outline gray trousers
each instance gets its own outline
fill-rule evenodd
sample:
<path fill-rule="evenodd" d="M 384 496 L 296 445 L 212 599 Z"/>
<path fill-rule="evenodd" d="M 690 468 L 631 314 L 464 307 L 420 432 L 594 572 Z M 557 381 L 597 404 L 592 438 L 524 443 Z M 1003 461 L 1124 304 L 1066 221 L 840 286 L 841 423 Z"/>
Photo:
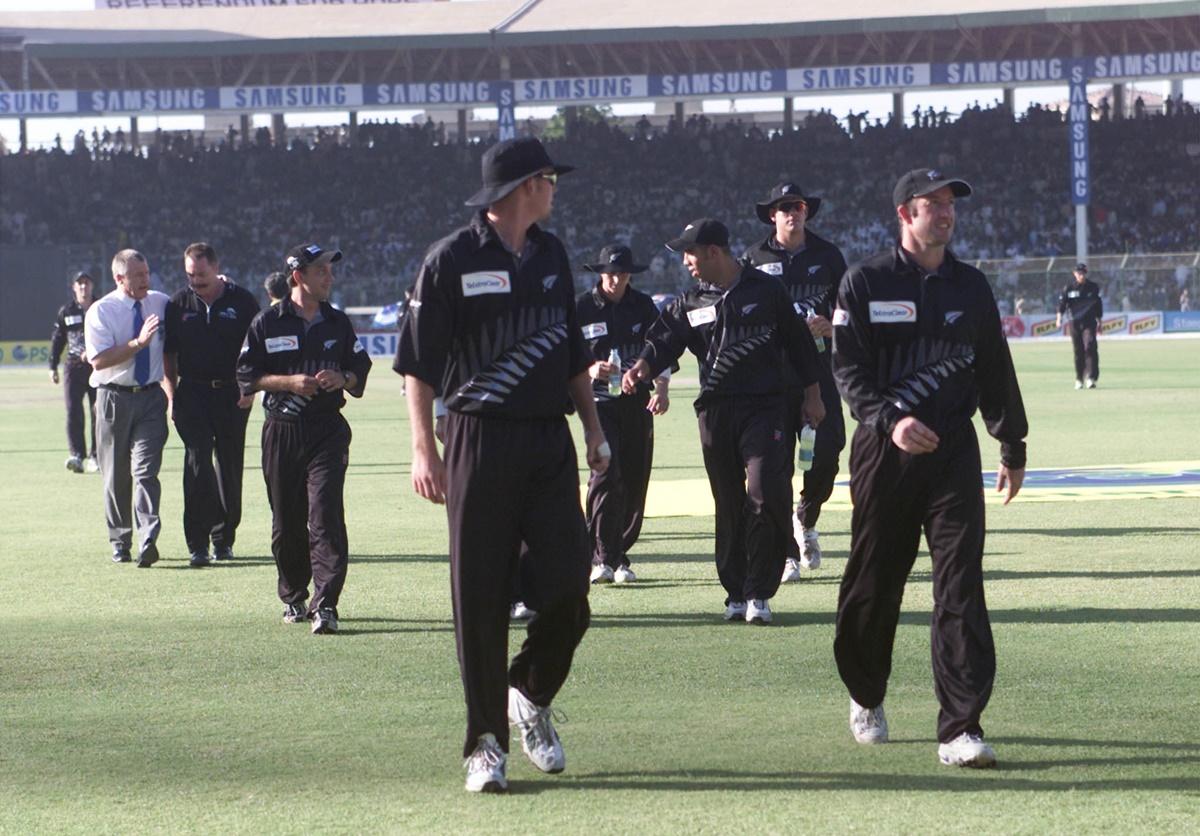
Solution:
<path fill-rule="evenodd" d="M 140 535 L 140 549 L 156 541 L 161 527 L 159 508 L 161 490 L 158 476 L 168 431 L 166 419 L 166 396 L 160 387 L 136 392 L 125 392 L 103 388 L 97 390 L 97 432 L 98 460 L 104 483 L 105 512 L 110 541 L 115 551 L 130 552 L 134 519 Z"/>

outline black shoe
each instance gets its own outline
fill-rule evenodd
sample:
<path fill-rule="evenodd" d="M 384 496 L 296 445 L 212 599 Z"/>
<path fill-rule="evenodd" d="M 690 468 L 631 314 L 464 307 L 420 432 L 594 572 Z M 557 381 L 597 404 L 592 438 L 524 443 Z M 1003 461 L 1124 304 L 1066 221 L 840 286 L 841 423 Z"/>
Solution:
<path fill-rule="evenodd" d="M 207 554 L 198 552 L 192 554 L 189 561 L 189 566 L 192 568 L 201 568 L 210 566 L 211 562 Z"/>
<path fill-rule="evenodd" d="M 132 561 L 130 552 L 126 551 L 115 551 L 111 558 L 113 563 L 127 563 Z"/>
<path fill-rule="evenodd" d="M 337 632 L 339 626 L 337 617 L 335 611 L 330 608 L 320 608 L 313 617 L 313 621 L 311 631 L 314 634 L 332 634 Z"/>
<path fill-rule="evenodd" d="M 233 560 L 234 556 L 231 547 L 225 546 L 218 547 L 214 546 L 213 555 L 213 562 L 223 562 Z"/>
<path fill-rule="evenodd" d="M 156 545 L 152 542 L 143 547 L 139 555 L 137 563 L 137 568 L 147 568 L 151 566 L 159 560 L 159 554 Z"/>
<path fill-rule="evenodd" d="M 310 619 L 306 602 L 301 602 L 286 605 L 283 615 L 283 622 L 289 624 L 302 623 Z"/>

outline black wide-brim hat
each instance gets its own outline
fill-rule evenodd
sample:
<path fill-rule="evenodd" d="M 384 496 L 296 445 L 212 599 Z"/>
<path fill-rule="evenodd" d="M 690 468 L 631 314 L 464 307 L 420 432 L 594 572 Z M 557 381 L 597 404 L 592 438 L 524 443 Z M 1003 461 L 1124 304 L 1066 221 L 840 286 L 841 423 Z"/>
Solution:
<path fill-rule="evenodd" d="M 595 273 L 617 274 L 622 273 L 634 274 L 643 272 L 648 269 L 648 265 L 635 264 L 631 249 L 623 245 L 613 244 L 606 246 L 600 250 L 597 262 L 584 264 L 583 269 Z"/>
<path fill-rule="evenodd" d="M 807 218 L 812 219 L 818 213 L 821 203 L 821 198 L 809 195 L 805 195 L 800 186 L 793 182 L 782 182 L 773 187 L 766 201 L 756 203 L 756 215 L 765 224 L 774 225 L 773 215 L 776 205 L 787 200 L 801 200 L 808 206 Z"/>
<path fill-rule="evenodd" d="M 483 187 L 464 203 L 469 206 L 478 207 L 491 205 L 506 196 L 524 181 L 544 170 L 549 169 L 560 175 L 574 170 L 574 166 L 557 164 L 552 161 L 541 142 L 534 137 L 522 137 L 497 143 L 484 153 L 481 164 Z"/>

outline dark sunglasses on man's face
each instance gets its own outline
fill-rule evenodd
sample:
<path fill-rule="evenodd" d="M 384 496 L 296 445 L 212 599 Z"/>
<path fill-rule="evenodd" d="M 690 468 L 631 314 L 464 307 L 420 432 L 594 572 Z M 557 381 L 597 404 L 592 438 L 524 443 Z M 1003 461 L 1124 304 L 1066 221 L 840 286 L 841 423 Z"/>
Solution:
<path fill-rule="evenodd" d="M 782 203 L 777 205 L 777 210 L 786 213 L 790 213 L 798 211 L 807 204 L 803 202 L 789 202 L 787 203 Z"/>

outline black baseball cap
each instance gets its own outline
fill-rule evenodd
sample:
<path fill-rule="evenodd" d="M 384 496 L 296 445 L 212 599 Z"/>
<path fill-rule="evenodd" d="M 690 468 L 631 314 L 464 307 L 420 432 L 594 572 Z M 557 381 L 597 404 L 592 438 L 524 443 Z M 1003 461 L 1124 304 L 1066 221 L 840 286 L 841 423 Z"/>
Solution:
<path fill-rule="evenodd" d="M 818 213 L 821 203 L 821 198 L 805 194 L 802 188 L 794 182 L 782 182 L 772 188 L 766 201 L 756 203 L 756 215 L 765 224 L 774 225 L 772 216 L 778 204 L 783 202 L 800 201 L 804 202 L 808 208 L 807 216 L 810 220 Z"/>
<path fill-rule="evenodd" d="M 95 283 L 92 277 L 87 271 L 79 271 L 74 276 L 72 280 L 72 284 L 75 284 L 85 280 Z"/>
<path fill-rule="evenodd" d="M 522 137 L 498 143 L 487 150 L 481 159 L 482 188 L 464 203 L 469 206 L 488 206 L 502 199 L 524 181 L 546 169 L 552 169 L 555 174 L 564 174 L 574 170 L 574 166 L 553 163 L 540 140 L 533 137 Z"/>
<path fill-rule="evenodd" d="M 667 242 L 665 246 L 673 252 L 682 252 L 698 246 L 714 245 L 725 248 L 729 246 L 729 232 L 726 226 L 718 220 L 711 218 L 703 218 L 690 222 L 678 237 Z"/>
<path fill-rule="evenodd" d="M 610 274 L 625 273 L 633 274 L 640 273 L 648 269 L 647 265 L 635 263 L 631 249 L 625 245 L 617 244 L 610 244 L 600 250 L 597 261 L 593 263 L 584 263 L 583 268 L 588 271 L 595 273 L 606 273 Z"/>
<path fill-rule="evenodd" d="M 313 264 L 326 264 L 336 262 L 342 259 L 342 252 L 338 250 L 326 250 L 315 244 L 297 245 L 287 251 L 285 258 L 285 264 L 289 273 L 294 270 L 299 270 Z"/>
<path fill-rule="evenodd" d="M 1080 262 L 1073 267 L 1074 271 L 1086 274 L 1088 270 L 1086 263 Z"/>
<path fill-rule="evenodd" d="M 893 191 L 893 206 L 900 206 L 912 198 L 928 194 L 948 185 L 956 197 L 966 197 L 972 194 L 972 187 L 963 180 L 946 176 L 938 169 L 921 168 L 909 171 L 900 178 Z"/>

